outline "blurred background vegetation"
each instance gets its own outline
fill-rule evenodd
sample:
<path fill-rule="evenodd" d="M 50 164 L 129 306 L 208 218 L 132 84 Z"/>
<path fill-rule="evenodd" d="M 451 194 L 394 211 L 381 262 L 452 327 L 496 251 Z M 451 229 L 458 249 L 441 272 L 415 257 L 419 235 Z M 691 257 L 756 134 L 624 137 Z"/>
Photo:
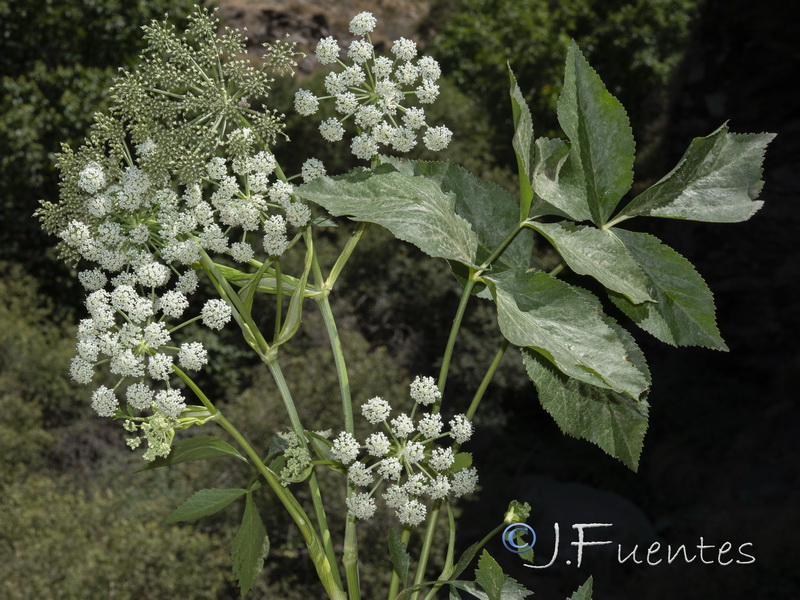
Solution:
<path fill-rule="evenodd" d="M 39 199 L 55 201 L 59 190 L 53 159 L 61 144 L 78 145 L 95 112 L 106 108 L 106 91 L 118 67 L 134 67 L 141 42 L 140 26 L 167 13 L 178 27 L 195 3 L 187 0 L 51 0 L 32 2 L 0 0 L 0 371 L 0 598 L 237 598 L 227 550 L 240 515 L 235 506 L 195 525 L 163 526 L 164 517 L 197 488 L 239 486 L 244 473 L 203 465 L 134 474 L 141 460 L 125 448 L 121 428 L 93 416 L 85 391 L 67 378 L 76 322 L 85 314 L 74 273 L 54 260 L 51 244 L 31 216 Z M 737 100 L 743 70 L 751 76 L 778 50 L 763 41 L 780 30 L 781 10 L 769 17 L 737 0 L 741 13 L 733 17 L 728 2 L 689 0 L 431 0 L 417 18 L 402 24 L 441 65 L 446 76 L 430 122 L 444 122 L 456 133 L 447 158 L 514 191 L 506 68 L 510 63 L 531 106 L 537 135 L 559 136 L 555 113 L 567 43 L 573 37 L 630 114 L 639 147 L 639 185 L 669 170 L 693 136 L 707 134 L 730 115 L 734 130 L 780 130 L 796 118 L 778 111 L 770 122 Z M 770 477 L 760 482 L 720 448 L 702 446 L 708 429 L 721 426 L 756 468 L 784 447 L 781 433 L 792 407 L 782 399 L 794 355 L 776 349 L 771 363 L 740 357 L 732 363 L 694 351 L 668 353 L 643 337 L 656 377 L 651 427 L 640 475 L 632 474 L 588 444 L 565 439 L 538 406 L 513 352 L 504 361 L 478 423 L 480 432 L 471 449 L 484 466 L 481 503 L 465 503 L 464 545 L 495 524 L 510 497 L 525 499 L 519 477 L 535 472 L 601 487 L 628 498 L 649 514 L 666 516 L 658 534 L 699 536 L 695 521 L 720 510 L 720 495 L 741 493 L 730 479 L 742 477 L 766 504 L 774 500 Z M 389 236 L 372 227 L 345 273 L 333 303 L 346 344 L 355 399 L 379 394 L 399 398 L 413 374 L 435 374 L 459 288 L 442 266 L 424 260 L 412 246 L 387 243 Z M 204 378 L 233 421 L 266 447 L 271 433 L 286 427 L 269 378 L 231 333 L 205 339 L 216 361 Z M 758 248 L 701 226 L 667 240 L 693 260 L 706 255 L 708 266 L 699 266 L 719 295 L 721 325 L 734 349 L 765 333 L 782 342 L 776 309 L 748 300 L 773 316 L 759 326 L 735 328 L 744 307 L 735 299 L 755 284 L 743 280 L 737 265 L 756 266 Z M 332 361 L 317 315 L 309 309 L 299 340 L 284 355 L 285 369 L 313 429 L 336 421 Z M 260 500 L 273 546 L 264 576 L 256 584 L 251 597 L 298 599 L 318 596 L 297 531 L 287 525 L 267 494 Z M 497 345 L 488 305 L 473 305 L 447 392 L 456 410 L 465 408 Z M 289 18 L 322 35 L 343 34 L 331 29 L 338 2 L 271 2 L 262 10 L 256 2 L 222 1 L 221 16 L 252 21 L 250 29 L 277 32 Z M 675 577 L 662 573 L 595 576 L 599 598 L 675 598 Z M 787 559 L 777 559 L 714 595 L 706 585 L 709 572 L 692 574 L 697 594 L 681 598 L 734 597 L 754 583 L 782 598 L 779 580 L 792 571 Z M 292 140 L 320 139 L 312 123 L 291 114 L 295 87 L 320 88 L 324 73 L 317 70 L 296 83 L 279 79 L 272 103 L 288 113 L 287 133 Z M 773 395 L 772 412 L 750 434 L 773 431 L 773 447 L 755 450 L 738 434 L 754 418 L 746 401 L 765 390 Z M 562 597 L 589 573 L 549 574 L 534 582 L 524 572 L 520 578 L 544 597 Z M 717 473 L 731 474 L 711 485 L 685 463 L 699 443 Z M 706 373 L 718 374 L 731 367 L 756 369 L 758 381 L 709 382 Z M 385 553 L 370 540 L 385 539 L 385 525 L 375 520 L 361 531 L 371 557 Z M 277 150 L 290 171 L 307 158 L 305 142 Z M 383 564 L 365 564 L 366 599 L 381 586 Z M 331 255 L 348 232 L 346 226 L 324 232 L 319 245 Z M 341 172 L 354 165 L 320 144 L 328 172 Z M 774 97 L 770 83 L 751 87 L 747 100 L 759 107 Z M 796 189 L 796 179 L 782 178 L 787 163 L 773 163 L 778 193 Z M 375 14 L 389 18 L 412 0 L 377 1 Z M 759 533 L 778 558 L 789 546 L 773 545 L 774 529 Z M 796 281 L 780 270 L 772 282 L 787 293 Z M 763 225 L 757 232 L 785 249 L 789 243 Z M 791 469 L 770 474 L 789 487 L 798 475 Z M 731 417 L 721 417 L 713 407 L 724 393 Z M 745 528 L 717 522 L 719 535 Z M 797 62 L 796 52 L 783 69 L 771 73 L 775 79 Z M 665 481 L 682 490 L 663 496 Z M 797 156 L 797 146 L 785 146 L 784 156 Z M 753 513 L 744 521 L 755 528 L 760 516 Z M 775 212 L 785 225 L 798 219 Z"/>

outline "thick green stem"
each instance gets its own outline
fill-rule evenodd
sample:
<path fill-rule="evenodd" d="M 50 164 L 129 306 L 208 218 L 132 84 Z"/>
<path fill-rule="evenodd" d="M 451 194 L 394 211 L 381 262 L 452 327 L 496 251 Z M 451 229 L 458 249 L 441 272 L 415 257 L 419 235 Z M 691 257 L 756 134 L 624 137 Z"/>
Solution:
<path fill-rule="evenodd" d="M 299 441 L 305 443 L 305 433 L 297 410 L 285 379 L 279 364 L 276 358 L 271 358 L 261 357 L 267 365 L 272 375 L 280 394 L 289 417 L 292 428 Z"/>
<path fill-rule="evenodd" d="M 446 578 L 445 574 L 453 571 L 456 530 L 455 516 L 454 516 L 452 508 L 449 502 L 446 502 L 446 506 L 448 515 L 449 535 L 447 552 L 445 560 L 445 564 L 442 573 L 439 578 L 441 580 Z M 432 587 L 432 588 L 424 600 L 432 600 L 440 586 L 442 585 L 438 584 Z"/>
<path fill-rule="evenodd" d="M 358 569 L 358 548 L 357 539 L 356 518 L 348 513 L 345 531 L 345 543 L 342 562 L 345 569 L 345 574 L 347 585 L 348 596 L 349 600 L 360 600 L 360 579 Z M 352 494 L 352 486 L 348 486 L 348 495 Z"/>

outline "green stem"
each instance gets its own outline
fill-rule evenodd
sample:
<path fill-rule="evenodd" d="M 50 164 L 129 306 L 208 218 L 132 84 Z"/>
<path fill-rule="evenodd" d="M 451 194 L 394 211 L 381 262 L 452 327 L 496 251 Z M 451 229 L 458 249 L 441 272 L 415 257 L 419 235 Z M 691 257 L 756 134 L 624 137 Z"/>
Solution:
<path fill-rule="evenodd" d="M 427 525 L 416 573 L 414 581 L 414 585 L 418 585 L 422 583 L 425 578 L 425 573 L 436 528 L 442 499 L 435 501 L 432 509 L 427 518 Z M 420 590 L 416 590 L 412 596 L 412 600 L 417 600 L 419 596 Z"/>
<path fill-rule="evenodd" d="M 275 323 L 273 344 L 277 343 L 280 335 L 281 326 L 282 306 L 283 299 L 282 296 L 282 284 L 280 260 L 275 261 L 276 292 L 276 304 Z"/>
<path fill-rule="evenodd" d="M 324 504 L 315 471 L 313 469 L 309 480 L 312 502 L 315 510 L 315 514 L 322 538 L 322 541 L 328 561 L 332 565 L 337 565 L 337 560 L 333 545 L 325 511 Z M 337 568 L 332 568 L 333 575 L 338 587 L 342 588 L 342 583 L 340 574 Z"/>
<path fill-rule="evenodd" d="M 477 409 L 485 392 L 489 385 L 509 345 L 508 339 L 503 339 L 501 346 L 495 355 L 482 381 L 481 382 L 465 415 L 468 420 L 472 420 L 473 416 Z"/>
<path fill-rule="evenodd" d="M 301 421 L 286 381 L 277 359 L 278 358 L 264 358 L 264 361 L 267 365 L 277 386 L 291 423 L 293 431 L 297 437 L 299 441 L 305 443 L 306 438 Z"/>
<path fill-rule="evenodd" d="M 352 515 L 348 513 L 345 530 L 345 543 L 342 562 L 345 569 L 345 573 L 349 600 L 360 600 L 360 579 L 358 569 L 358 548 L 357 539 L 356 518 Z M 353 487 L 348 484 L 348 497 L 353 491 Z"/>
<path fill-rule="evenodd" d="M 449 535 L 447 552 L 444 567 L 439 579 L 445 579 L 445 574 L 450 572 L 453 570 L 454 560 L 455 538 L 456 528 L 455 517 L 451 506 L 449 502 L 446 502 L 446 506 L 448 515 Z M 432 588 L 424 600 L 432 600 L 440 586 L 442 585 L 438 584 L 432 587 Z"/>
<path fill-rule="evenodd" d="M 321 582 L 331 600 L 346 600 L 346 596 L 341 586 L 339 576 L 331 564 L 328 553 L 324 550 L 309 518 L 296 499 L 287 489 L 283 487 L 277 475 L 265 466 L 259 455 L 235 427 L 221 413 L 217 413 L 217 421 L 223 429 L 231 435 L 248 456 L 286 509 L 302 533 L 311 558 Z"/>
<path fill-rule="evenodd" d="M 398 572 L 393 568 L 387 600 L 394 600 L 398 594 L 400 581 Z M 411 528 L 406 525 L 403 529 L 401 536 L 401 540 L 404 549 L 407 549 L 409 540 L 411 535 Z"/>
<path fill-rule="evenodd" d="M 458 333 L 471 293 L 476 281 L 471 275 L 464 288 L 455 317 L 452 324 L 449 336 L 443 357 L 438 380 L 438 389 L 443 394 L 455 344 Z M 439 412 L 441 404 L 441 399 L 437 400 L 432 409 L 433 414 Z"/>

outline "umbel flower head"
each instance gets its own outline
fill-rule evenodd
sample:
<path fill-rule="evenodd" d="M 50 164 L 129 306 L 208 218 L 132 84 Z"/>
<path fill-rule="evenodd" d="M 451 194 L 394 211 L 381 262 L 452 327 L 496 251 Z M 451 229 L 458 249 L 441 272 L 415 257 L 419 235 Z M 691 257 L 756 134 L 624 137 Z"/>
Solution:
<path fill-rule="evenodd" d="M 361 405 L 362 416 L 371 424 L 379 426 L 379 430 L 369 435 L 361 445 L 350 432 L 342 432 L 332 441 L 331 456 L 347 469 L 348 482 L 367 491 L 351 494 L 346 501 L 350 514 L 360 519 L 370 518 L 376 511 L 376 498 L 379 488 L 384 487 L 383 499 L 404 525 L 417 526 L 424 520 L 427 513 L 427 502 L 447 497 L 456 498 L 473 492 L 478 482 L 476 470 L 459 460 L 453 450 L 453 446 L 440 444 L 442 440 L 451 439 L 458 445 L 469 440 L 473 431 L 472 425 L 464 415 L 458 415 L 449 421 L 450 430 L 446 430 L 440 413 L 427 412 L 415 419 L 417 409 L 431 405 L 441 396 L 432 378 L 417 377 L 411 386 L 411 395 L 416 404 L 410 415 L 402 413 L 391 418 L 392 408 L 384 398 L 375 397 Z"/>
<path fill-rule="evenodd" d="M 233 319 L 231 307 L 225 299 L 207 299 L 198 313 L 190 314 L 190 296 L 198 291 L 198 266 L 221 257 L 257 267 L 280 256 L 303 231 L 311 217 L 308 207 L 298 202 L 269 147 L 282 125 L 274 111 L 252 109 L 251 99 L 268 97 L 270 74 L 235 57 L 244 49 L 240 34 L 225 28 L 218 36 L 219 23 L 210 11 L 197 9 L 185 34 L 178 35 L 167 22 L 154 22 L 144 30 L 148 45 L 136 70 L 124 73 L 113 88 L 111 114 L 99 115 L 85 144 L 76 152 L 65 146 L 57 164 L 61 172 L 61 202 L 44 204 L 38 212 L 46 230 L 58 236 L 63 257 L 73 264 L 81 264 L 80 280 L 87 292 L 86 305 L 89 316 L 81 322 L 70 372 L 75 381 L 90 385 L 99 367 L 117 378 L 114 386 L 96 388 L 91 404 L 100 416 L 126 418 L 128 432 L 139 431 L 151 444 L 145 456 L 150 460 L 169 452 L 170 430 L 180 424 L 187 400 L 175 385 L 176 369 L 195 372 L 208 362 L 207 351 L 199 341 L 175 342 L 173 333 L 196 320 L 217 331 Z M 304 167 L 305 180 L 324 174 L 323 165 L 315 160 Z M 286 46 L 271 50 L 271 62 L 276 65 L 292 51 Z"/>
<path fill-rule="evenodd" d="M 295 108 L 300 115 L 309 116 L 317 112 L 321 102 L 332 102 L 339 116 L 326 119 L 318 126 L 322 137 L 329 142 L 338 142 L 344 138 L 346 122 L 353 122 L 358 133 L 351 141 L 350 147 L 353 155 L 366 161 L 377 155 L 383 146 L 398 152 L 408 152 L 417 145 L 420 135 L 425 146 L 432 151 L 443 150 L 449 144 L 452 134 L 446 126 L 427 126 L 424 109 L 421 105 L 433 103 L 439 94 L 438 80 L 441 75 L 439 65 L 434 59 L 425 56 L 417 58 L 416 43 L 403 37 L 393 43 L 389 56 L 376 56 L 370 35 L 377 22 L 372 13 L 364 12 L 355 16 L 350 24 L 350 31 L 359 37 L 352 41 L 345 55 L 347 63 L 340 59 L 343 50 L 332 36 L 324 38 L 318 43 L 315 54 L 321 64 L 338 64 L 342 69 L 329 72 L 325 79 L 327 95 L 319 97 L 307 90 L 301 89 L 295 94 Z"/>

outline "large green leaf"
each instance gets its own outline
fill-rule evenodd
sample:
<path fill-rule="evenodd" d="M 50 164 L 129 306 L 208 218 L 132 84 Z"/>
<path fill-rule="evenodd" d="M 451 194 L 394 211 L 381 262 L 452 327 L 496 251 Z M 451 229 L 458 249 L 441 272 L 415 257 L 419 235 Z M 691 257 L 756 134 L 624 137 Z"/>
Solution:
<path fill-rule="evenodd" d="M 625 394 L 579 381 L 560 372 L 539 354 L 528 349 L 523 349 L 522 354 L 526 370 L 537 389 L 539 400 L 543 407 L 554 419 L 563 433 L 590 441 L 634 470 L 638 469 L 639 460 L 648 423 L 648 406 L 645 393 L 639 401 Z M 644 356 L 630 334 L 607 317 L 605 322 L 616 331 L 625 346 L 627 360 L 631 361 L 650 380 L 649 371 Z"/>
<path fill-rule="evenodd" d="M 166 523 L 173 523 L 197 519 L 214 514 L 247 493 L 246 489 L 230 488 L 212 488 L 197 491 L 166 518 Z"/>
<path fill-rule="evenodd" d="M 749 219 L 762 205 L 762 201 L 755 201 L 763 185 L 762 177 L 762 165 L 766 147 L 775 136 L 771 134 L 731 134 L 725 124 L 708 136 L 694 139 L 676 167 L 667 175 L 632 201 L 620 214 L 626 216 L 643 215 L 714 222 L 737 222 Z"/>
<path fill-rule="evenodd" d="M 468 222 L 455 212 L 455 194 L 443 192 L 437 183 L 425 177 L 416 177 L 386 169 L 373 172 L 365 169 L 357 169 L 343 176 L 319 178 L 298 188 L 298 195 L 322 206 L 335 216 L 348 216 L 354 220 L 376 223 L 389 229 L 397 238 L 414 244 L 429 256 L 443 258 L 474 266 L 478 247 L 478 238 Z"/>
<path fill-rule="evenodd" d="M 615 293 L 609 294 L 614 304 L 642 328 L 667 344 L 682 346 L 700 346 L 722 350 L 728 350 L 716 326 L 715 311 L 712 293 L 688 260 L 653 236 L 647 234 L 611 228 L 612 232 L 619 238 L 650 280 L 649 291 L 657 302 L 634 305 L 627 298 Z"/>
<path fill-rule="evenodd" d="M 171 466 L 183 462 L 225 457 L 233 457 L 244 461 L 248 460 L 228 443 L 214 436 L 197 436 L 177 442 L 173 445 L 168 456 L 157 458 L 143 467 L 139 471 Z"/>
<path fill-rule="evenodd" d="M 591 226 L 584 226 L 562 221 L 553 223 L 530 223 L 529 226 L 543 234 L 555 247 L 568 266 L 575 272 L 579 274 L 592 276 L 609 289 L 624 295 L 634 304 L 653 300 L 648 291 L 649 279 L 612 230 L 601 230 Z"/>
<path fill-rule="evenodd" d="M 593 580 L 591 575 L 584 584 L 574 593 L 566 600 L 592 600 L 592 594 Z"/>
<path fill-rule="evenodd" d="M 246 596 L 256 578 L 263 568 L 264 561 L 269 551 L 270 546 L 266 531 L 252 496 L 248 492 L 245 508 L 241 525 L 233 541 L 232 550 L 233 568 L 237 578 L 242 599 Z"/>
<path fill-rule="evenodd" d="M 582 55 L 576 44 L 572 41 L 568 51 L 563 92 L 559 98 L 557 110 L 559 123 L 571 142 L 571 149 L 561 174 L 561 183 L 568 195 L 584 200 L 596 225 L 604 224 L 632 183 L 635 145 L 627 114 L 618 100 L 608 92 L 600 78 Z"/>
<path fill-rule="evenodd" d="M 516 269 L 486 277 L 493 287 L 498 313 L 498 322 L 502 333 L 512 344 L 531 348 L 543 356 L 562 372 L 585 383 L 610 389 L 638 398 L 649 386 L 649 376 L 628 358 L 628 351 L 619 334 L 606 323 L 595 305 L 584 298 L 584 293 L 544 273 L 531 273 L 521 269 Z"/>
<path fill-rule="evenodd" d="M 404 171 L 423 176 L 436 182 L 444 193 L 454 193 L 456 213 L 470 224 L 478 239 L 477 263 L 482 263 L 505 239 L 510 232 L 516 228 L 519 222 L 517 203 L 509 193 L 495 184 L 482 181 L 461 167 L 452 163 L 440 162 L 408 161 L 403 160 L 400 167 Z M 501 270 L 510 267 L 528 267 L 531 261 L 532 247 L 532 236 L 521 232 L 493 265 L 493 270 Z"/>

